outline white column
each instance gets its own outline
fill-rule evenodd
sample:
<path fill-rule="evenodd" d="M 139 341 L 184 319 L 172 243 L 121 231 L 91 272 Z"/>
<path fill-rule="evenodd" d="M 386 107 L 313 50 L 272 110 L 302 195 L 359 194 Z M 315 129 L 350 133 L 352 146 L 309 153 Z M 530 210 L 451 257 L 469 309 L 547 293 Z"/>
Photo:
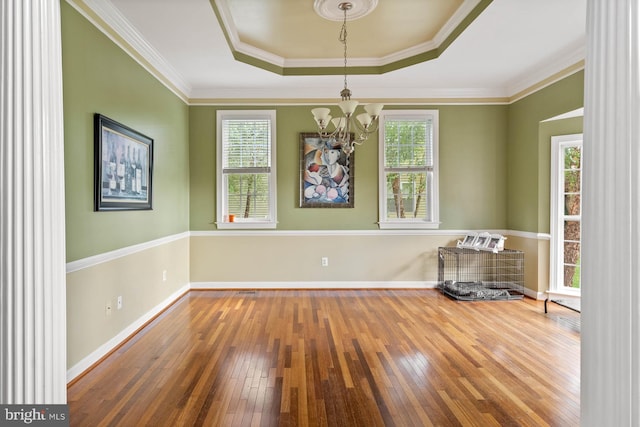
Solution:
<path fill-rule="evenodd" d="M 64 179 L 60 0 L 1 0 L 0 8 L 0 197 L 0 404 L 66 404 L 66 325 Z"/>
<path fill-rule="evenodd" d="M 640 426 L 640 291 L 640 127 L 639 6 L 637 0 L 587 0 L 587 49 L 585 83 L 584 153 L 582 246 L 581 421 L 583 426 Z"/>

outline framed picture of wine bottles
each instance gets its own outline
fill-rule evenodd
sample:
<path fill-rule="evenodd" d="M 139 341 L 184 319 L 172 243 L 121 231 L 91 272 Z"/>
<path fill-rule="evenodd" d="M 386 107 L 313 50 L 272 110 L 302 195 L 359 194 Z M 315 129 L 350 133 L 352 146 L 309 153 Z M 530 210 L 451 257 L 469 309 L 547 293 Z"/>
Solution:
<path fill-rule="evenodd" d="M 133 210 L 152 210 L 153 140 L 137 131 L 97 113 L 94 116 L 95 200 L 94 211 Z"/>

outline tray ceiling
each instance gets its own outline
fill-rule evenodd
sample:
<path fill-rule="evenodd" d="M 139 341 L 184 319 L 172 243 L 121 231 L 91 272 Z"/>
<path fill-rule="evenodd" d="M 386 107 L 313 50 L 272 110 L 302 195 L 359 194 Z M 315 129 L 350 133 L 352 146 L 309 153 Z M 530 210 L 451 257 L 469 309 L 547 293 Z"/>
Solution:
<path fill-rule="evenodd" d="M 586 0 L 379 0 L 376 8 L 369 14 L 348 23 L 349 86 L 358 100 L 375 99 L 385 103 L 468 102 L 511 102 L 526 93 L 581 69 L 584 63 Z M 343 67 L 342 46 L 338 40 L 341 22 L 322 18 L 314 11 L 314 0 L 66 0 L 177 94 L 190 103 L 316 103 L 335 101 L 341 88 Z"/>

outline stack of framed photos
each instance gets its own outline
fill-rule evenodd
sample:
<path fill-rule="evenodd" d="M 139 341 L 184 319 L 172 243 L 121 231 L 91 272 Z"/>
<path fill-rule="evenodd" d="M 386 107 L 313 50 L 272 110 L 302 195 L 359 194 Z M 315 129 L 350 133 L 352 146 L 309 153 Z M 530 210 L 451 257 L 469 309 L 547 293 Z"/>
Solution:
<path fill-rule="evenodd" d="M 500 251 L 504 250 L 504 243 L 505 237 L 499 234 L 493 234 L 486 232 L 476 233 L 478 232 L 470 232 L 465 235 L 463 240 L 457 242 L 457 247 L 471 249 L 489 251 L 496 253 Z"/>

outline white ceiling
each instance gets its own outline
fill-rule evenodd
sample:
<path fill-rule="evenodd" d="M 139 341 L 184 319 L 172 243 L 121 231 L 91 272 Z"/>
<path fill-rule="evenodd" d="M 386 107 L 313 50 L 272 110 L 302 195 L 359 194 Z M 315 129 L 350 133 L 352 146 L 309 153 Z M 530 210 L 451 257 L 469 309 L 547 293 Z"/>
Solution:
<path fill-rule="evenodd" d="M 586 0 L 494 0 L 438 58 L 381 75 L 350 75 L 348 80 L 354 99 L 377 99 L 388 102 L 440 98 L 475 98 L 485 100 L 491 98 L 509 98 L 569 68 L 575 70 L 584 59 Z M 327 100 L 338 98 L 343 85 L 343 76 L 283 76 L 235 60 L 209 0 L 67 0 L 87 16 L 87 7 L 108 24 L 98 22 L 105 32 L 125 40 L 136 49 L 138 58 L 143 57 L 177 93 L 191 102 L 213 102 L 234 99 L 255 102 L 264 101 Z M 337 38 L 341 23 L 334 22 L 335 34 L 318 37 L 318 43 L 333 44 L 340 55 L 343 49 Z M 377 37 L 385 38 L 385 29 L 365 36 L 375 44 Z"/>

